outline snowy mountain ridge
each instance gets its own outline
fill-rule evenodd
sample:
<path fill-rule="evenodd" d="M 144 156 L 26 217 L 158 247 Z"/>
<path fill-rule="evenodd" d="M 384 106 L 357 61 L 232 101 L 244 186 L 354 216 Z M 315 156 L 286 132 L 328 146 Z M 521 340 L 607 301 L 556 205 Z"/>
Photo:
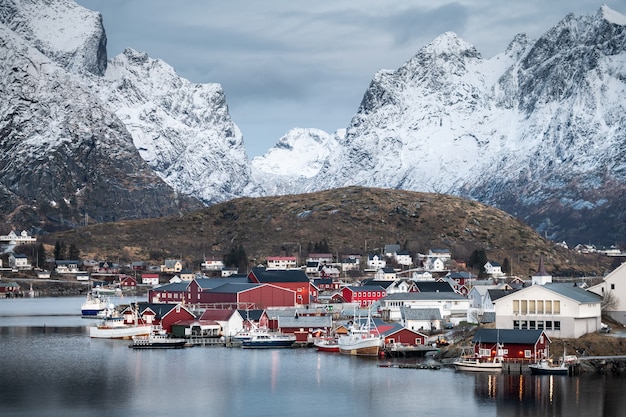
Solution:
<path fill-rule="evenodd" d="M 516 214 L 550 237 L 584 242 L 590 240 L 615 243 L 626 228 L 621 210 L 626 181 L 624 169 L 626 73 L 626 17 L 603 5 L 594 15 L 576 17 L 570 14 L 534 42 L 522 34 L 515 37 L 505 52 L 490 59 L 483 59 L 474 47 L 451 33 L 445 33 L 421 49 L 399 69 L 378 71 L 366 91 L 358 111 L 350 123 L 333 159 L 327 158 L 315 176 L 298 176 L 299 168 L 283 172 L 292 182 L 309 191 L 351 185 L 357 185 L 452 194 L 472 198 Z M 272 184 L 277 183 L 276 172 L 259 157 L 255 162 L 255 177 L 264 185 L 263 172 L 273 175 Z M 285 194 L 298 191 L 285 188 Z"/>
<path fill-rule="evenodd" d="M 230 117 L 224 92 L 218 83 L 195 84 L 179 76 L 169 64 L 132 49 L 108 60 L 102 17 L 67 0 L 6 0 L 0 4 L 0 87 L 9 99 L 0 103 L 0 197 L 3 221 L 24 225 L 51 223 L 73 227 L 84 217 L 101 221 L 159 216 L 239 197 L 299 193 L 353 185 L 453 194 L 471 198 L 509 211 L 552 238 L 615 243 L 622 237 L 626 224 L 622 208 L 626 202 L 625 142 L 626 52 L 626 17 L 606 6 L 587 16 L 568 15 L 535 41 L 518 34 L 503 53 L 484 60 L 475 47 L 448 31 L 424 46 L 399 69 L 377 71 L 365 92 L 357 112 L 344 129 L 329 133 L 316 129 L 294 129 L 286 133 L 264 156 L 248 161 L 242 133 Z"/>

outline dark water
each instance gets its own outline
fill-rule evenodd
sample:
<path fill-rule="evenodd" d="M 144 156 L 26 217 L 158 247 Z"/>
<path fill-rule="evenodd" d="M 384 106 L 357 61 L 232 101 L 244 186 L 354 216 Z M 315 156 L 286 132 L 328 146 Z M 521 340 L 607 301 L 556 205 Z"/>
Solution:
<path fill-rule="evenodd" d="M 425 370 L 379 367 L 380 360 L 348 357 L 336 354 L 318 353 L 312 349 L 264 350 L 197 347 L 187 349 L 136 351 L 128 348 L 128 341 L 92 340 L 87 336 L 87 326 L 95 322 L 71 315 L 79 311 L 82 298 L 60 299 L 0 300 L 0 416 L 331 416 L 623 416 L 626 409 L 626 377 L 593 375 L 562 377 L 499 374 L 495 375 L 460 373 L 448 368 Z M 50 312 L 56 316 L 31 316 L 32 312 Z"/>

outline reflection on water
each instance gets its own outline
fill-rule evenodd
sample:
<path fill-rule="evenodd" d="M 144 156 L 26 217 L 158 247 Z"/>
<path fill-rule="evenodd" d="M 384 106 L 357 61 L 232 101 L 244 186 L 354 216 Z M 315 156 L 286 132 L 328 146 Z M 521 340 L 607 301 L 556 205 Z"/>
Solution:
<path fill-rule="evenodd" d="M 626 398 L 623 394 L 624 375 L 584 375 L 575 377 L 561 376 L 538 376 L 527 374 L 476 374 L 474 378 L 474 393 L 477 398 L 495 402 L 498 415 L 514 416 L 521 415 L 544 416 L 601 416 L 622 415 L 626 407 Z"/>
<path fill-rule="evenodd" d="M 170 416 L 175 415 L 256 416 L 318 416 L 327 414 L 364 417 L 389 415 L 418 416 L 618 416 L 626 407 L 626 397 L 622 393 L 625 376 L 585 375 L 576 377 L 470 373 L 456 372 L 452 369 L 430 370 L 379 367 L 380 360 L 316 352 L 312 349 L 253 350 L 197 347 L 188 349 L 139 351 L 128 348 L 129 341 L 89 339 L 85 327 L 95 322 L 67 316 L 46 317 L 46 325 L 18 325 L 20 316 L 25 321 L 32 316 L 11 311 L 0 301 L 0 416 Z M 83 300 L 78 299 L 58 301 L 45 308 L 49 311 L 75 311 Z M 68 319 L 76 320 L 76 325 L 66 325 Z M 22 310 L 26 304 L 10 304 Z"/>

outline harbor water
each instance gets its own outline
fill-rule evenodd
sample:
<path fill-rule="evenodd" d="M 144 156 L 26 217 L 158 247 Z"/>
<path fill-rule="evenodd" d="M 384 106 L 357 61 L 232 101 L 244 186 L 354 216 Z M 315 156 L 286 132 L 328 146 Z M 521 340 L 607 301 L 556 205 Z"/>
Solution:
<path fill-rule="evenodd" d="M 81 319 L 79 312 L 83 297 L 62 298 L 6 299 L 0 302 L 0 415 L 5 416 L 207 416 L 363 416 L 569 416 L 622 416 L 626 410 L 625 375 L 535 376 L 528 374 L 478 374 L 457 372 L 447 366 L 440 369 L 416 369 L 378 366 L 389 363 L 388 359 L 357 358 L 303 348 L 261 350 L 219 347 L 198 347 L 168 350 L 136 350 L 128 348 L 129 341 L 89 339 L 87 330 L 96 320 Z"/>

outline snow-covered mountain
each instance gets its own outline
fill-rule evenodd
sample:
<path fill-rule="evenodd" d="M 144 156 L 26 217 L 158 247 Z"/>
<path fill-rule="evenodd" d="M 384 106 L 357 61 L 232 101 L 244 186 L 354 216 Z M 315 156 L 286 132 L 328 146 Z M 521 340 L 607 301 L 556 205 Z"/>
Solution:
<path fill-rule="evenodd" d="M 259 195 L 258 189 L 250 179 L 250 173 L 240 131 L 230 118 L 222 89 L 218 84 L 193 84 L 177 75 L 173 69 L 162 61 L 151 59 L 144 54 L 129 50 L 107 62 L 106 39 L 101 16 L 67 0 L 7 0 L 0 3 L 0 90 L 3 94 L 0 110 L 0 195 L 2 219 L 16 227 L 28 227 L 53 223 L 65 227 L 93 220 L 99 221 L 162 216 L 201 207 L 201 201 L 207 204 L 243 195 Z"/>
<path fill-rule="evenodd" d="M 270 161 L 274 150 L 255 160 L 255 177 L 265 188 L 279 190 L 284 193 L 357 185 L 446 193 L 470 197 L 518 215 L 553 238 L 614 243 L 623 237 L 625 222 L 623 211 L 626 182 L 625 161 L 626 143 L 626 17 L 603 5 L 595 14 L 586 16 L 569 15 L 535 41 L 518 34 L 504 53 L 484 60 L 477 50 L 453 33 L 444 33 L 395 71 L 383 70 L 375 75 L 343 137 L 334 136 L 331 142 L 334 152 L 316 158 L 317 173 L 303 175 L 297 163 L 291 171 L 283 166 L 278 170 Z M 282 149 L 282 161 L 298 160 L 297 143 L 291 143 L 290 149 Z M 277 174 L 286 177 L 284 184 L 296 184 L 298 189 L 277 186 Z"/>
<path fill-rule="evenodd" d="M 498 207 L 520 217 L 550 237 L 577 242 L 621 243 L 626 226 L 624 210 L 626 197 L 626 17 L 603 5 L 595 14 L 580 16 L 569 15 L 535 41 L 522 34 L 515 37 L 505 52 L 485 60 L 476 49 L 453 33 L 443 33 L 398 69 L 378 71 L 365 92 L 357 114 L 343 128 L 331 134 L 317 129 L 293 129 L 262 157 L 247 160 L 242 134 L 230 117 L 223 90 L 219 84 L 194 84 L 182 78 L 167 63 L 130 49 L 108 61 L 102 17 L 68 0 L 5 0 L 0 3 L 0 147 L 0 219 L 19 227 L 50 223 L 75 226 L 83 217 L 103 221 L 164 215 L 238 197 L 294 193 L 357 185 L 445 193 L 469 197 Z"/>

